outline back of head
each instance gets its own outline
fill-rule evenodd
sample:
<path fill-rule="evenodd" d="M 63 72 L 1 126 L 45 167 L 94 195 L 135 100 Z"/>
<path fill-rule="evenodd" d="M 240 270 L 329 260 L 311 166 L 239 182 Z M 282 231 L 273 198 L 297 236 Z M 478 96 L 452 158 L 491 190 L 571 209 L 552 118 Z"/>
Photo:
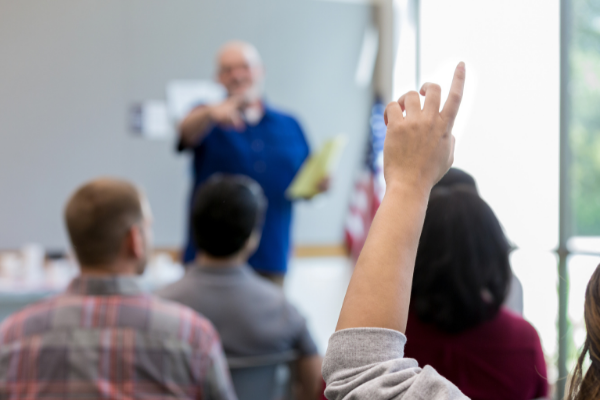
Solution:
<path fill-rule="evenodd" d="M 72 245 L 80 264 L 87 267 L 94 267 L 107 265 L 112 263 L 117 259 L 127 233 L 133 225 L 141 222 L 143 218 L 142 205 L 140 194 L 136 187 L 126 181 L 105 178 L 92 181 L 79 188 L 71 197 L 65 209 L 65 221 Z"/>
<path fill-rule="evenodd" d="M 600 266 L 598 266 L 592 276 L 586 289 L 584 313 L 587 335 L 585 343 L 574 372 L 569 391 L 569 400 L 594 400 L 600 398 Z M 584 364 L 588 355 L 590 359 L 591 363 L 585 375 L 583 374 Z"/>
<path fill-rule="evenodd" d="M 509 258 L 510 247 L 499 222 L 490 207 L 469 186 L 458 185 L 447 188 L 436 188 L 432 192 L 417 253 L 411 300 L 411 310 L 424 322 L 434 324 L 437 328 L 446 332 L 457 333 L 491 319 L 496 315 L 506 296 L 511 277 Z"/>
<path fill-rule="evenodd" d="M 459 185 L 462 185 L 466 187 L 471 187 L 474 192 L 477 192 L 477 188 L 476 183 L 473 177 L 469 174 L 457 168 L 452 167 L 442 178 L 434 187 L 434 189 L 441 188 L 443 187 L 448 188 Z"/>
<path fill-rule="evenodd" d="M 218 258 L 226 258 L 234 255 L 243 249 L 252 234 L 260 229 L 266 208 L 266 200 L 259 184 L 246 176 L 216 174 L 200 187 L 196 193 L 192 213 L 192 226 L 197 248 L 210 256 Z"/>

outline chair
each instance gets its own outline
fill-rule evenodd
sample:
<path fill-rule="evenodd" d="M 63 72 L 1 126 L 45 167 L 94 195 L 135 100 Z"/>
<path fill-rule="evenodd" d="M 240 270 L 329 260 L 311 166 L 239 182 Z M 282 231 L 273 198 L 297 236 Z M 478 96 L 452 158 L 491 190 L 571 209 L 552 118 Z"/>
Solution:
<path fill-rule="evenodd" d="M 271 354 L 263 356 L 230 358 L 227 359 L 234 387 L 239 400 L 292 400 L 292 386 L 294 370 L 294 363 L 298 358 L 298 353 L 294 351 L 289 351 L 283 353 Z"/>

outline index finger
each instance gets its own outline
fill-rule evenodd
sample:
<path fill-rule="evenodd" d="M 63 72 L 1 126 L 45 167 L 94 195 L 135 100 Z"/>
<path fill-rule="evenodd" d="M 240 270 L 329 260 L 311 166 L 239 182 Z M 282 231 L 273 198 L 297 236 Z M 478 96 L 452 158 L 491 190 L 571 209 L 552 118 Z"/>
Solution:
<path fill-rule="evenodd" d="M 465 74 L 466 74 L 464 62 L 460 62 L 456 68 L 450 90 L 447 100 L 441 113 L 442 116 L 452 124 L 454 121 L 458 112 L 463 95 L 465 80 Z"/>

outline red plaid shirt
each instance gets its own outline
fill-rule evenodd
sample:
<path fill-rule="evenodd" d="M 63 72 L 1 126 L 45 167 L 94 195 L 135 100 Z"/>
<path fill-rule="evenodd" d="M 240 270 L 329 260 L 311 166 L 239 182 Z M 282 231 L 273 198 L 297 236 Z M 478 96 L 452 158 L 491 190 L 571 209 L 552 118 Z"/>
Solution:
<path fill-rule="evenodd" d="M 102 278 L 81 276 L 72 282 L 65 294 L 33 305 L 10 317 L 0 326 L 0 399 L 87 399 L 236 399 L 218 335 L 210 323 L 187 307 L 162 300 L 142 292 L 133 277 L 112 277 Z"/>

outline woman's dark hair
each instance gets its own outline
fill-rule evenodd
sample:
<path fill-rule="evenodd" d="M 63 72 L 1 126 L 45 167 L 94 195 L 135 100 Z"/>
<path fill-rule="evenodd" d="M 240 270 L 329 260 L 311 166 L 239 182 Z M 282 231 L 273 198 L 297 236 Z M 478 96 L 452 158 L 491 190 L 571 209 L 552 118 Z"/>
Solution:
<path fill-rule="evenodd" d="M 241 250 L 253 232 L 261 227 L 266 209 L 266 201 L 262 189 L 258 183 L 246 176 L 234 175 L 215 174 L 196 191 L 192 211 L 192 228 L 197 248 L 214 257 L 227 257 L 233 255 Z"/>
<path fill-rule="evenodd" d="M 509 262 L 510 247 L 499 222 L 490 207 L 478 195 L 471 185 L 460 184 L 448 187 L 436 187 L 432 192 L 417 253 L 411 299 L 411 309 L 422 322 L 434 324 L 440 330 L 451 333 L 458 333 L 492 318 L 497 314 L 506 296 L 511 278 L 511 270 Z"/>
<path fill-rule="evenodd" d="M 587 334 L 583 349 L 579 358 L 571 381 L 568 400 L 595 400 L 600 398 L 600 289 L 600 266 L 598 266 L 592 276 L 588 284 L 585 295 L 584 316 Z M 583 371 L 585 360 L 589 354 L 591 363 L 584 376 Z"/>
<path fill-rule="evenodd" d="M 448 188 L 453 186 L 460 185 L 470 186 L 477 193 L 477 188 L 476 183 L 473 177 L 469 174 L 455 167 L 449 169 L 439 182 L 434 186 L 434 189 L 444 187 Z"/>

